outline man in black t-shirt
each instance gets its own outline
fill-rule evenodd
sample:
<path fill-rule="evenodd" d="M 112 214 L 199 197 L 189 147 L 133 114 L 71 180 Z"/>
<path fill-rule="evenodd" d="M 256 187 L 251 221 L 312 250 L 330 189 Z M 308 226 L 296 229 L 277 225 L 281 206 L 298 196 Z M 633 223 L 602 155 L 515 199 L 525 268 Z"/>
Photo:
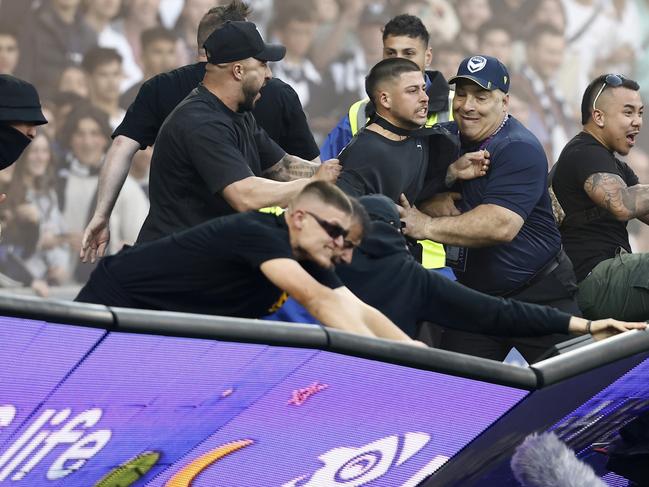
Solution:
<path fill-rule="evenodd" d="M 103 259 L 77 297 L 77 301 L 117 306 L 257 318 L 277 309 L 291 295 L 323 324 L 362 335 L 416 343 L 377 310 L 363 303 L 341 284 L 333 270 L 333 266 L 344 246 L 351 222 L 352 205 L 349 199 L 336 187 L 324 182 L 315 182 L 308 185 L 290 203 L 287 211 L 279 216 L 257 212 L 242 213 L 214 219 L 185 231 L 155 241 L 124 249 L 117 254 Z"/>
<path fill-rule="evenodd" d="M 642 124 L 643 106 L 637 82 L 618 75 L 609 74 L 599 76 L 589 84 L 584 94 L 581 107 L 583 130 L 570 141 L 563 150 L 553 171 L 552 188 L 565 214 L 560 226 L 562 241 L 566 251 L 573 263 L 579 284 L 578 302 L 585 317 L 592 319 L 609 316 L 625 320 L 649 320 L 649 254 L 632 254 L 626 227 L 629 220 L 636 218 L 649 225 L 649 185 L 638 184 L 638 178 L 629 166 L 615 157 L 615 153 L 626 156 L 634 146 Z"/>
<path fill-rule="evenodd" d="M 154 77 L 144 83 L 135 101 L 130 107 L 122 123 L 113 134 L 114 140 L 108 152 L 100 175 L 95 212 L 84 233 L 82 241 L 81 259 L 93 261 L 104 254 L 109 238 L 108 223 L 112 209 L 129 170 L 132 158 L 138 149 L 153 145 L 163 122 L 173 110 L 204 78 L 206 67 L 206 62 L 199 62 Z M 253 115 L 258 123 L 283 150 L 306 160 L 319 161 L 319 151 L 311 133 L 297 95 L 290 86 L 277 79 L 271 79 L 261 90 L 261 97 L 253 108 Z M 199 58 L 206 59 L 202 46 L 209 35 L 226 20 L 243 20 L 250 15 L 250 10 L 243 2 L 234 1 L 228 5 L 211 8 L 201 21 L 198 30 Z M 296 164 L 298 170 L 308 168 L 312 173 L 317 166 Z"/>

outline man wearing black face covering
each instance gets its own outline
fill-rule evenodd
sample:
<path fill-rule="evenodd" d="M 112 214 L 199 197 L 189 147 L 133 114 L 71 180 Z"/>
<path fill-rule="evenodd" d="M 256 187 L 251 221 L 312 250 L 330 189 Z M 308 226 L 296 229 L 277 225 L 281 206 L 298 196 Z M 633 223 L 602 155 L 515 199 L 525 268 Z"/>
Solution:
<path fill-rule="evenodd" d="M 36 126 L 48 123 L 42 112 L 38 94 L 34 86 L 29 83 L 9 75 L 0 75 L 0 170 L 4 169 L 14 163 L 34 137 L 36 133 Z M 0 203 L 6 198 L 6 194 L 0 194 Z"/>
<path fill-rule="evenodd" d="M 38 93 L 32 84 L 9 75 L 0 75 L 0 169 L 4 169 L 17 160 L 27 146 L 35 136 L 36 126 L 48 123 L 42 112 Z"/>

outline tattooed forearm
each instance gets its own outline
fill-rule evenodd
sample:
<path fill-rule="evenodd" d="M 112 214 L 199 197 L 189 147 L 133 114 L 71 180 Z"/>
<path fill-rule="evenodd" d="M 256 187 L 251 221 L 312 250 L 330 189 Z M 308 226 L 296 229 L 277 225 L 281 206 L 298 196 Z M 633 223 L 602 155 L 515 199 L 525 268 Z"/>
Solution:
<path fill-rule="evenodd" d="M 597 173 L 590 176 L 584 184 L 584 189 L 591 199 L 599 206 L 605 209 L 618 219 L 625 221 L 647 214 L 649 211 L 649 185 L 639 185 L 627 187 L 625 183 L 620 176 L 608 173 Z"/>
<path fill-rule="evenodd" d="M 298 157 L 286 154 L 280 161 L 263 172 L 262 175 L 269 179 L 282 182 L 292 181 L 297 179 L 306 178 L 313 176 L 320 164 L 304 160 Z"/>

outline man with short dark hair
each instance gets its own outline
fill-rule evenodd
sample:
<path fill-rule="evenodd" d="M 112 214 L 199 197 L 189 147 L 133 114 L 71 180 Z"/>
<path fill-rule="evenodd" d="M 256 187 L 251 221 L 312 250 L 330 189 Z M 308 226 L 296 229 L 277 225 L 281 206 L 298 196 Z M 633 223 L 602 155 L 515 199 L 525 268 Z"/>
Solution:
<path fill-rule="evenodd" d="M 89 100 L 92 105 L 101 110 L 107 115 L 112 129 L 116 128 L 121 122 L 126 112 L 119 106 L 120 87 L 123 76 L 122 63 L 122 57 L 114 48 L 95 47 L 87 52 L 83 59 L 82 66 L 88 82 Z"/>
<path fill-rule="evenodd" d="M 343 170 L 337 184 L 348 194 L 356 197 L 372 194 L 384 194 L 397 203 L 403 193 L 410 200 L 418 202 L 425 185 L 441 173 L 442 184 L 435 190 L 429 188 L 429 192 L 434 194 L 447 190 L 458 179 L 484 176 L 489 162 L 482 151 L 473 153 L 450 165 L 456 154 L 455 139 L 446 130 L 439 128 L 420 130 L 426 123 L 428 116 L 428 99 L 424 77 L 417 64 L 405 58 L 387 58 L 376 64 L 366 78 L 366 90 L 376 113 L 367 126 L 356 135 L 340 155 Z M 431 151 L 445 152 L 439 164 L 430 164 Z"/>
<path fill-rule="evenodd" d="M 137 150 L 152 146 L 165 119 L 180 102 L 200 83 L 205 75 L 206 62 L 202 61 L 195 64 L 184 66 L 173 71 L 159 75 L 144 83 L 136 99 L 127 112 L 122 123 L 113 134 L 114 141 L 108 151 L 100 174 L 97 203 L 94 214 L 84 233 L 80 255 L 84 262 L 89 259 L 94 262 L 97 257 L 103 255 L 110 236 L 108 223 L 116 200 L 130 167 L 133 156 Z M 295 91 L 288 85 L 273 77 L 261 90 L 262 96 L 255 105 L 253 113 L 258 124 L 287 152 L 308 160 L 319 160 L 317 146 L 310 131 Z M 213 8 L 204 15 L 198 30 L 199 57 L 205 58 L 203 44 L 216 27 L 228 20 L 243 20 L 250 15 L 250 8 L 239 0 L 233 0 L 230 4 Z"/>
<path fill-rule="evenodd" d="M 446 121 L 450 119 L 449 87 L 444 78 L 438 71 L 430 71 L 425 69 L 431 64 L 432 51 L 429 45 L 429 34 L 422 22 L 418 17 L 406 14 L 401 14 L 391 19 L 385 26 L 383 30 L 383 58 L 401 57 L 415 62 L 425 77 L 426 91 L 428 98 L 427 125 L 431 126 L 437 122 Z M 329 134 L 319 150 L 322 158 L 336 157 L 358 131 L 365 126 L 368 120 L 374 114 L 374 108 L 367 98 L 353 104 L 349 111 Z"/>
<path fill-rule="evenodd" d="M 640 183 L 633 170 L 625 163 L 616 158 L 615 153 L 626 156 L 635 145 L 641 128 L 644 108 L 639 92 L 639 85 L 634 81 L 617 74 L 606 74 L 597 77 L 590 83 L 584 93 L 581 107 L 583 131 L 575 136 L 564 148 L 554 169 L 552 187 L 565 215 L 559 226 L 566 251 L 574 264 L 579 286 L 578 301 L 584 315 L 590 319 L 596 319 L 604 314 L 626 320 L 649 320 L 649 254 L 632 254 L 626 224 L 635 218 L 649 225 L 649 185 Z"/>
<path fill-rule="evenodd" d="M 156 27 L 142 31 L 141 38 L 143 73 L 143 77 L 141 81 L 136 83 L 120 96 L 119 103 L 122 108 L 127 109 L 135 99 L 140 89 L 146 80 L 150 79 L 156 75 L 170 71 L 178 67 L 177 39 L 175 34 L 170 30 L 163 27 Z"/>
<path fill-rule="evenodd" d="M 460 154 L 472 151 L 486 151 L 491 162 L 488 177 L 461 182 L 462 199 L 458 203 L 462 215 L 433 218 L 413 208 L 403 197 L 405 233 L 416 238 L 428 238 L 447 244 L 447 262 L 451 259 L 459 282 L 487 294 L 510 297 L 524 301 L 552 306 L 574 315 L 581 314 L 575 300 L 576 283 L 571 263 L 561 248 L 561 240 L 553 218 L 547 186 L 547 160 L 542 147 L 534 135 L 508 113 L 509 74 L 505 66 L 495 58 L 487 56 L 470 56 L 461 63 L 455 77 L 449 81 L 456 84 L 453 106 L 455 122 L 448 124 L 448 129 L 458 134 L 461 142 Z M 444 335 L 443 347 L 502 361 L 513 344 L 530 363 L 552 343 L 567 338 L 559 336 L 525 342 L 455 332 Z"/>
<path fill-rule="evenodd" d="M 412 340 L 381 313 L 363 303 L 341 284 L 332 269 L 335 257 L 342 247 L 349 230 L 352 208 L 349 199 L 336 187 L 324 182 L 315 182 L 306 186 L 290 203 L 286 212 L 278 216 L 259 212 L 241 213 L 214 219 L 175 235 L 123 250 L 117 254 L 103 259 L 77 297 L 77 301 L 119 306 L 257 318 L 277 309 L 290 295 L 325 325 L 366 336 L 386 338 L 414 344 Z"/>

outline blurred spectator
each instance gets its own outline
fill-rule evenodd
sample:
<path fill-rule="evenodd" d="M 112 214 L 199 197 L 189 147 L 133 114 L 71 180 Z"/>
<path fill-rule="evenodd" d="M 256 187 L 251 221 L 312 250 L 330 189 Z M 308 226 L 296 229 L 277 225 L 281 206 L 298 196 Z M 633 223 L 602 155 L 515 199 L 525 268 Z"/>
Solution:
<path fill-rule="evenodd" d="M 88 26 L 95 32 L 98 37 L 107 29 L 110 29 L 110 22 L 119 14 L 122 4 L 122 0 L 84 0 L 84 19 Z"/>
<path fill-rule="evenodd" d="M 514 39 L 519 39 L 523 37 L 529 24 L 528 21 L 539 4 L 539 0 L 490 0 L 492 18 L 499 21 L 504 25 L 508 26 L 509 31 Z"/>
<path fill-rule="evenodd" d="M 71 260 L 73 268 L 77 265 L 79 248 L 83 229 L 89 220 L 96 195 L 98 176 L 110 138 L 111 130 L 104 112 L 88 104 L 83 104 L 72 110 L 61 133 L 62 143 L 68 148 L 67 162 L 68 166 L 65 176 L 63 191 L 64 198 L 63 207 L 63 217 L 70 233 L 70 241 L 73 245 Z M 111 246 L 108 252 L 113 253 L 125 243 L 133 243 L 148 212 L 148 201 L 142 190 L 132 178 L 128 176 L 116 203 L 111 220 Z M 85 266 L 75 269 L 75 279 L 82 283 L 91 268 Z"/>
<path fill-rule="evenodd" d="M 174 28 L 174 32 L 180 41 L 181 47 L 180 61 L 176 66 L 193 63 L 197 60 L 198 49 L 203 47 L 197 45 L 197 31 L 199 23 L 205 13 L 220 3 L 218 0 L 184 0 L 184 6 Z M 142 45 L 142 53 L 144 56 L 144 45 Z M 146 69 L 144 65 L 144 61 L 142 58 L 142 66 Z M 150 77 L 145 75 L 145 80 Z"/>
<path fill-rule="evenodd" d="M 123 74 L 122 69 L 122 58 L 115 49 L 98 47 L 89 51 L 84 58 L 82 65 L 87 77 L 89 92 L 89 100 L 91 104 L 106 113 L 109 118 L 110 126 L 114 129 L 120 124 L 126 111 L 119 105 L 120 89 Z"/>
<path fill-rule="evenodd" d="M 504 24 L 497 20 L 492 20 L 482 25 L 478 32 L 478 51 L 482 54 L 494 57 L 498 59 L 507 66 L 512 66 L 512 47 L 513 39 L 508 29 Z"/>
<path fill-rule="evenodd" d="M 272 33 L 286 48 L 286 57 L 272 66 L 273 74 L 287 83 L 295 90 L 306 113 L 310 114 L 309 105 L 318 101 L 314 99 L 313 93 L 322 83 L 322 77 L 309 58 L 308 54 L 314 39 L 316 27 L 315 7 L 312 0 L 280 0 L 275 3 L 275 9 L 272 27 Z"/>
<path fill-rule="evenodd" d="M 135 83 L 142 80 L 143 74 L 143 66 L 141 58 L 141 35 L 143 31 L 159 26 L 158 12 L 160 0 L 124 0 L 125 18 L 119 18 L 113 22 L 110 30 L 106 31 L 100 36 L 99 43 L 102 47 L 111 47 L 117 50 L 121 56 L 124 78 L 122 86 L 123 92 Z"/>
<path fill-rule="evenodd" d="M 570 108 L 558 88 L 558 77 L 563 61 L 565 42 L 563 33 L 550 24 L 541 24 L 535 26 L 530 33 L 526 48 L 527 62 L 518 73 L 513 76 L 512 85 L 523 92 L 527 93 L 527 98 L 530 102 L 530 112 L 534 113 L 543 122 L 542 130 L 533 132 L 537 137 L 544 147 L 549 165 L 553 165 L 566 143 L 577 130 L 576 123 L 572 118 Z"/>
<path fill-rule="evenodd" d="M 86 75 L 81 67 L 77 65 L 71 65 L 66 67 L 61 74 L 58 85 L 58 93 L 73 93 L 82 98 L 87 98 L 89 95 L 88 83 Z"/>
<path fill-rule="evenodd" d="M 383 46 L 382 33 L 383 27 L 389 19 L 379 4 L 369 4 L 361 17 L 358 29 L 359 47 L 351 53 L 345 53 L 332 63 L 324 77 L 322 90 L 316 90 L 315 96 L 321 99 L 319 114 L 326 114 L 327 118 L 325 123 L 319 126 L 315 122 L 311 113 L 310 124 L 313 130 L 326 133 L 337 121 L 341 113 L 357 100 L 365 98 L 365 77 L 372 66 L 383 58 Z"/>
<path fill-rule="evenodd" d="M 566 13 L 561 0 L 540 0 L 532 14 L 531 21 L 532 24 L 548 24 L 553 26 L 558 30 L 565 33 L 566 27 Z M 528 2 L 532 4 L 536 2 Z"/>
<path fill-rule="evenodd" d="M 140 88 L 145 81 L 158 74 L 167 72 L 179 67 L 179 56 L 176 48 L 177 38 L 173 32 L 162 27 L 154 27 L 143 32 L 141 41 L 142 45 L 142 58 L 144 70 L 144 75 L 142 80 L 135 84 L 120 97 L 119 103 L 122 108 L 127 109 L 134 100 Z"/>
<path fill-rule="evenodd" d="M 478 31 L 482 25 L 491 19 L 491 9 L 488 0 L 457 0 L 456 5 L 457 13 L 460 24 L 460 30 L 456 39 L 457 43 L 463 47 L 468 52 L 480 52 L 480 47 L 478 44 Z"/>
<path fill-rule="evenodd" d="M 95 36 L 93 32 L 85 23 L 79 11 L 80 0 L 52 0 L 45 3 L 29 17 L 21 31 L 19 43 L 21 54 L 17 72 L 24 78 L 28 79 L 36 85 L 42 97 L 48 99 L 53 92 L 63 70 L 70 62 L 79 64 L 85 52 L 95 45 Z"/>
<path fill-rule="evenodd" d="M 13 255 L 14 272 L 19 269 L 27 272 L 22 277 L 19 273 L 6 272 L 9 276 L 15 278 L 32 287 L 35 293 L 41 296 L 48 296 L 50 284 L 60 285 L 67 280 L 69 256 L 65 227 L 55 191 L 52 186 L 54 173 L 50 140 L 43 131 L 39 131 L 20 159 L 13 176 L 9 193 L 9 204 L 14 217 L 8 229 L 6 243 Z"/>
<path fill-rule="evenodd" d="M 452 3 L 448 0 L 405 0 L 399 8 L 399 13 L 406 13 L 420 18 L 429 32 L 431 39 L 431 45 L 435 45 L 452 41 L 456 36 L 459 31 L 459 21 Z"/>
<path fill-rule="evenodd" d="M 433 56 L 431 66 L 435 69 L 441 72 L 445 79 L 447 80 L 456 75 L 457 68 L 466 55 L 464 48 L 459 43 L 453 42 L 438 45 L 432 50 Z"/>
<path fill-rule="evenodd" d="M 331 62 L 358 42 L 356 34 L 363 9 L 371 0 L 340 0 L 336 7 L 328 13 L 326 9 L 327 5 L 331 10 L 332 2 L 325 2 L 323 6 L 315 7 L 320 1 L 310 3 L 316 14 L 314 19 L 317 23 L 318 30 L 316 38 L 317 42 L 313 43 L 311 55 L 314 66 L 322 72 Z M 274 7 L 274 19 L 280 14 L 282 2 L 287 0 L 275 0 Z"/>
<path fill-rule="evenodd" d="M 42 0 L 0 0 L 0 30 L 8 29 L 16 33 L 21 31 L 22 24 L 33 15 L 33 11 L 42 3 Z"/>
<path fill-rule="evenodd" d="M 13 75 L 19 59 L 18 39 L 11 31 L 0 28 L 0 74 L 6 74 Z"/>

